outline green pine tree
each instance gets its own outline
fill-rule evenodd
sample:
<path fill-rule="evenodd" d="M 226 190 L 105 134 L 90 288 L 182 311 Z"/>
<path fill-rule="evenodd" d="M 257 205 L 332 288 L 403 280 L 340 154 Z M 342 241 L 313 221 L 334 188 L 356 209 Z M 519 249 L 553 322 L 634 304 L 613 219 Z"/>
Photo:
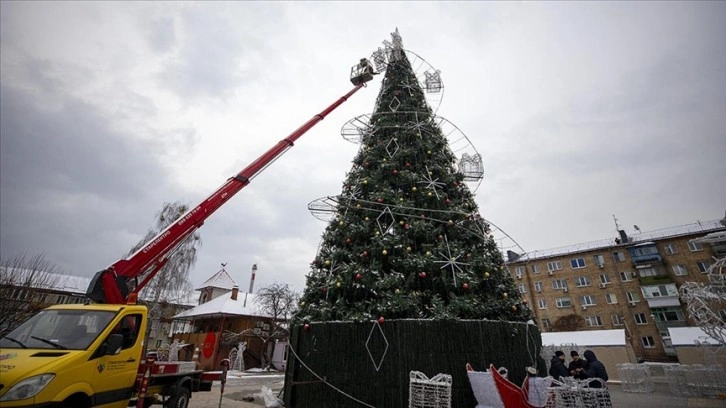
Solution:
<path fill-rule="evenodd" d="M 333 320 L 360 321 L 382 318 L 485 319 L 525 321 L 531 318 L 531 312 L 523 303 L 514 281 L 508 272 L 488 226 L 480 216 L 473 195 L 465 183 L 464 175 L 456 169 L 456 158 L 437 124 L 405 53 L 401 49 L 397 58 L 390 59 L 370 123 L 339 197 L 335 217 L 325 230 L 319 254 L 313 262 L 295 319 L 296 323 Z"/>

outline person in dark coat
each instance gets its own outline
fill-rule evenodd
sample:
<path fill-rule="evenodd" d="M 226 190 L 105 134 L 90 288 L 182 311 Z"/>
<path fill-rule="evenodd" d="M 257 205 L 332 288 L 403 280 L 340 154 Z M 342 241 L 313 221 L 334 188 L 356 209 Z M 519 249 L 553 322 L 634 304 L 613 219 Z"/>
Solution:
<path fill-rule="evenodd" d="M 572 359 L 568 367 L 569 374 L 579 380 L 587 378 L 584 372 L 587 368 L 587 361 L 580 358 L 578 352 L 572 349 L 571 354 Z"/>
<path fill-rule="evenodd" d="M 549 371 L 549 375 L 553 377 L 556 380 L 560 380 L 561 377 L 568 377 L 569 375 L 567 368 L 564 363 L 565 359 L 565 355 L 563 351 L 557 350 L 551 361 L 551 365 Z"/>
<path fill-rule="evenodd" d="M 599 378 L 606 382 L 608 381 L 608 376 L 607 372 L 603 363 L 597 360 L 596 356 L 594 352 L 590 350 L 586 350 L 583 354 L 588 363 L 587 368 L 582 372 L 586 374 L 586 378 Z M 601 388 L 600 384 L 597 382 L 592 382 L 588 385 L 592 388 Z"/>

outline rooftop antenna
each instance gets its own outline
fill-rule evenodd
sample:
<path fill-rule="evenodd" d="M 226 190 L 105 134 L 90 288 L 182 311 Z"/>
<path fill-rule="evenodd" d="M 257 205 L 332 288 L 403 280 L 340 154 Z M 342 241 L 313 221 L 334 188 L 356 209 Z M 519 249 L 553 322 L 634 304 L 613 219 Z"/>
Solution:
<path fill-rule="evenodd" d="M 616 218 L 614 214 L 613 213 L 613 217 L 616 228 L 617 233 L 618 232 L 620 231 L 620 227 L 618 223 L 618 219 Z"/>
<path fill-rule="evenodd" d="M 639 225 L 634 225 L 634 227 L 633 225 L 634 229 L 640 233 L 641 231 L 639 227 L 637 226 Z"/>
<path fill-rule="evenodd" d="M 249 291 L 250 292 L 245 293 L 245 299 L 242 307 L 246 307 L 247 297 L 247 295 L 253 293 L 253 289 L 255 277 L 257 269 L 257 265 L 253 263 Z"/>

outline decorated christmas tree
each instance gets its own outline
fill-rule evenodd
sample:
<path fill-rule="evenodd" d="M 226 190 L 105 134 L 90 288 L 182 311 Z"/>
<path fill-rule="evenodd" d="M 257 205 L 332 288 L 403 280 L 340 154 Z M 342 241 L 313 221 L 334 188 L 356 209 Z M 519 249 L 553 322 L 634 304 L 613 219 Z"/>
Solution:
<path fill-rule="evenodd" d="M 378 318 L 489 319 L 525 321 L 531 318 L 530 311 L 523 304 L 511 275 L 506 271 L 501 253 L 498 249 L 487 224 L 481 217 L 466 180 L 481 177 L 481 159 L 468 156 L 463 163 L 451 149 L 436 119 L 407 57 L 394 33 L 394 45 L 389 51 L 387 66 L 374 112 L 360 137 L 361 147 L 346 178 L 341 195 L 335 198 L 334 217 L 325 230 L 320 250 L 312 265 L 297 318 L 306 322 L 338 320 L 364 321 Z"/>
<path fill-rule="evenodd" d="M 518 355 L 508 369 L 537 364 L 526 356 L 538 355 L 526 346 L 541 343 L 536 327 L 526 323 L 532 316 L 506 266 L 486 221 L 480 215 L 472 191 L 483 179 L 481 156 L 474 151 L 461 153 L 463 134 L 438 115 L 427 101 L 427 95 L 443 92 L 439 72 L 431 69 L 417 76 L 411 58 L 420 70 L 422 58 L 404 49 L 397 29 L 391 41 L 371 57 L 383 79 L 373 113 L 355 118 L 343 127 L 343 135 L 361 146 L 345 179 L 341 195 L 314 201 L 309 207 L 314 214 L 329 221 L 318 253 L 311 265 L 299 310 L 294 319 L 285 396 L 288 406 L 345 406 L 349 398 L 338 399 L 342 395 L 352 396 L 374 406 L 407 406 L 407 380 L 410 370 L 433 370 L 454 375 L 454 381 L 462 382 L 466 361 L 483 364 L 508 362 L 506 352 Z M 295 385 L 324 376 L 340 391 Z M 456 402 L 467 404 L 473 400 L 468 384 L 456 384 L 469 392 Z M 430 357 L 429 348 L 438 348 L 442 356 Z M 393 353 L 396 364 L 384 364 Z"/>

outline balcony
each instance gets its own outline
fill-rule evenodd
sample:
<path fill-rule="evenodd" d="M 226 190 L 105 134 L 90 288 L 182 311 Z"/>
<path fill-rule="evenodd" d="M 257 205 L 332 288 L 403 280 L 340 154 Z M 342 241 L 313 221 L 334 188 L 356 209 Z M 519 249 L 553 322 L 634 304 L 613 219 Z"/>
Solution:
<path fill-rule="evenodd" d="M 643 264 L 648 263 L 662 263 L 662 259 L 654 242 L 646 242 L 628 248 L 630 254 L 633 261 L 636 267 Z"/>
<path fill-rule="evenodd" d="M 641 286 L 657 285 L 670 284 L 675 283 L 673 279 L 672 279 L 670 275 L 660 275 L 656 276 L 644 276 L 646 277 L 640 276 L 639 281 Z"/>
<path fill-rule="evenodd" d="M 658 282 L 657 284 L 651 284 L 647 286 L 641 286 L 641 291 L 645 300 L 647 301 L 650 308 L 674 307 L 680 307 L 680 303 L 678 291 L 675 284 L 671 283 Z M 647 278 L 659 278 L 651 276 Z"/>
<path fill-rule="evenodd" d="M 667 330 L 668 328 L 677 327 L 687 327 L 687 323 L 686 321 L 678 320 L 673 320 L 671 321 L 656 321 L 655 323 L 657 327 L 660 332 L 668 332 Z"/>

